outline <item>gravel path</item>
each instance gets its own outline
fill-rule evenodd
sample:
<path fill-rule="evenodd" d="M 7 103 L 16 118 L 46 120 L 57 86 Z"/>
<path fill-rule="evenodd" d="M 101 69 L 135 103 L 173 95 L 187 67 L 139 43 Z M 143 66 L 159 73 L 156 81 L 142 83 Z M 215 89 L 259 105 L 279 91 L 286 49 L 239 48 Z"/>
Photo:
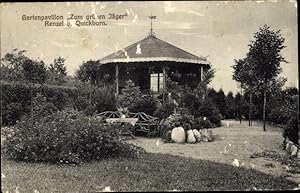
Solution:
<path fill-rule="evenodd" d="M 213 129 L 213 134 L 216 139 L 212 142 L 203 142 L 195 144 L 187 144 L 165 143 L 164 144 L 160 138 L 147 138 L 139 137 L 127 141 L 131 143 L 144 148 L 147 152 L 168 154 L 194 158 L 195 159 L 199 159 L 208 160 L 221 163 L 232 164 L 233 160 L 236 158 L 243 167 L 256 169 L 265 173 L 277 176 L 284 176 L 300 184 L 300 174 L 292 174 L 287 172 L 286 166 L 278 162 L 264 158 L 249 158 L 253 153 L 260 152 L 267 150 L 275 151 L 282 154 L 286 154 L 281 145 L 283 140 L 280 128 L 272 126 L 267 126 L 267 132 L 263 132 L 261 123 L 253 122 L 253 126 L 249 127 L 247 122 L 245 120 L 241 125 L 238 121 L 230 120 L 225 120 L 223 123 L 223 127 Z M 266 164 L 269 164 L 272 163 L 274 167 L 267 167 Z"/>

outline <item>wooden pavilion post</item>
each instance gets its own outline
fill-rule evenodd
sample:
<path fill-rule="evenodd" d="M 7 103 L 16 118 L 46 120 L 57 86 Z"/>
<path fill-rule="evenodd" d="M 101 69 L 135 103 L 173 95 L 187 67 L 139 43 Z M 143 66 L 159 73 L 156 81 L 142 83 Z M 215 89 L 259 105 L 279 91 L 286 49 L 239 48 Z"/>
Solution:
<path fill-rule="evenodd" d="M 157 78 L 158 82 L 157 86 L 158 88 L 158 94 L 160 94 L 160 72 L 158 72 L 158 80 Z"/>
<path fill-rule="evenodd" d="M 165 100 L 166 86 L 166 71 L 164 65 L 163 68 L 163 106 L 165 104 Z"/>
<path fill-rule="evenodd" d="M 201 64 L 200 71 L 200 80 L 202 83 L 203 79 L 203 66 Z"/>
<path fill-rule="evenodd" d="M 115 79 L 116 83 L 116 96 L 120 95 L 119 94 L 119 68 L 118 64 L 116 64 L 115 69 L 115 77 L 116 81 Z"/>

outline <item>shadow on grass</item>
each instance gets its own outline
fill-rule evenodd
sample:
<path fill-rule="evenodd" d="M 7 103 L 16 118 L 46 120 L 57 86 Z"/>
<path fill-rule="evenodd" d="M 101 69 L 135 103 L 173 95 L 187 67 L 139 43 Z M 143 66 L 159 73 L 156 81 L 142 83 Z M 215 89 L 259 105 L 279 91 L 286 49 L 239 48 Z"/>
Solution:
<path fill-rule="evenodd" d="M 293 189 L 296 184 L 281 177 L 274 177 L 252 169 L 238 168 L 229 165 L 203 160 L 198 160 L 176 156 L 168 155 L 147 153 L 136 159 L 121 158 L 109 159 L 96 162 L 82 164 L 78 166 L 64 165 L 33 164 L 25 163 L 17 163 L 13 161 L 2 160 L 1 168 L 1 173 L 6 177 L 2 179 L 2 191 L 14 191 L 18 185 L 20 192 L 34 192 L 35 189 L 41 192 L 95 192 L 103 190 L 106 185 L 110 187 L 112 191 L 163 191 L 172 190 L 189 191 L 228 190 L 271 189 Z"/>

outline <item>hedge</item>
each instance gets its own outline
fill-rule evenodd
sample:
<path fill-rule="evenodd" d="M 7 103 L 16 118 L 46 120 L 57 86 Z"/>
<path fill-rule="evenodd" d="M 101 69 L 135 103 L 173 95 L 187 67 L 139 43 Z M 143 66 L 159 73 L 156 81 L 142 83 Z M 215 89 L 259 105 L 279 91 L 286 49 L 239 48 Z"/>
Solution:
<path fill-rule="evenodd" d="M 84 111 L 90 113 L 100 112 L 108 110 L 115 110 L 115 99 L 113 90 L 109 87 L 97 88 L 93 90 L 91 103 L 90 105 L 90 100 L 89 89 L 84 85 L 81 87 L 59 86 L 55 85 L 39 84 L 29 84 L 18 82 L 1 82 L 1 125 L 13 125 L 24 115 L 30 112 L 32 99 L 39 94 L 42 94 L 47 100 L 47 102 L 51 103 L 60 110 L 64 110 L 67 106 L 80 111 Z"/>

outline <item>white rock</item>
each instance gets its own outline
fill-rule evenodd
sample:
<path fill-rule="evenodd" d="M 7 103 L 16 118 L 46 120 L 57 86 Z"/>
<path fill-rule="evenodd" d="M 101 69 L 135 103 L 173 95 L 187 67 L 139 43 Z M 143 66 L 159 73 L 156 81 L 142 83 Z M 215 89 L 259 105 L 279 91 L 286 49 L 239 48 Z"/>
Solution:
<path fill-rule="evenodd" d="M 208 131 L 208 141 L 213 141 L 214 139 L 212 132 L 212 130 L 210 128 Z"/>
<path fill-rule="evenodd" d="M 298 158 L 300 159 L 300 150 L 298 150 L 297 157 Z"/>
<path fill-rule="evenodd" d="M 196 143 L 196 139 L 194 135 L 193 130 L 192 131 L 191 129 L 187 131 L 187 143 Z"/>
<path fill-rule="evenodd" d="M 230 125 L 230 123 L 228 122 L 226 122 L 226 126 L 229 127 Z"/>
<path fill-rule="evenodd" d="M 235 159 L 234 159 L 232 163 L 233 166 L 238 167 L 239 167 L 239 160 Z"/>
<path fill-rule="evenodd" d="M 103 191 L 104 192 L 111 192 L 111 190 L 110 186 L 108 186 L 104 188 Z"/>
<path fill-rule="evenodd" d="M 201 133 L 196 129 L 191 130 L 193 131 L 195 137 L 197 142 L 200 142 L 201 140 Z"/>
<path fill-rule="evenodd" d="M 291 147 L 293 144 L 293 142 L 289 141 L 286 143 L 286 151 L 289 153 L 291 153 Z"/>
<path fill-rule="evenodd" d="M 286 142 L 285 147 L 286 152 L 289 148 L 289 143 Z"/>
<path fill-rule="evenodd" d="M 170 130 L 168 131 L 167 131 L 164 137 L 164 141 L 166 142 L 170 142 L 171 140 L 171 135 L 172 131 Z"/>
<path fill-rule="evenodd" d="M 172 129 L 171 138 L 171 140 L 177 143 L 185 143 L 186 139 L 186 135 L 184 129 L 181 127 L 176 127 Z"/>
<path fill-rule="evenodd" d="M 207 129 L 202 129 L 201 132 L 202 139 L 204 142 L 208 142 L 209 140 L 208 139 L 208 134 L 209 136 L 208 131 Z"/>
<path fill-rule="evenodd" d="M 291 148 L 291 155 L 293 156 L 297 156 L 297 153 L 298 149 L 296 145 L 292 145 Z"/>

